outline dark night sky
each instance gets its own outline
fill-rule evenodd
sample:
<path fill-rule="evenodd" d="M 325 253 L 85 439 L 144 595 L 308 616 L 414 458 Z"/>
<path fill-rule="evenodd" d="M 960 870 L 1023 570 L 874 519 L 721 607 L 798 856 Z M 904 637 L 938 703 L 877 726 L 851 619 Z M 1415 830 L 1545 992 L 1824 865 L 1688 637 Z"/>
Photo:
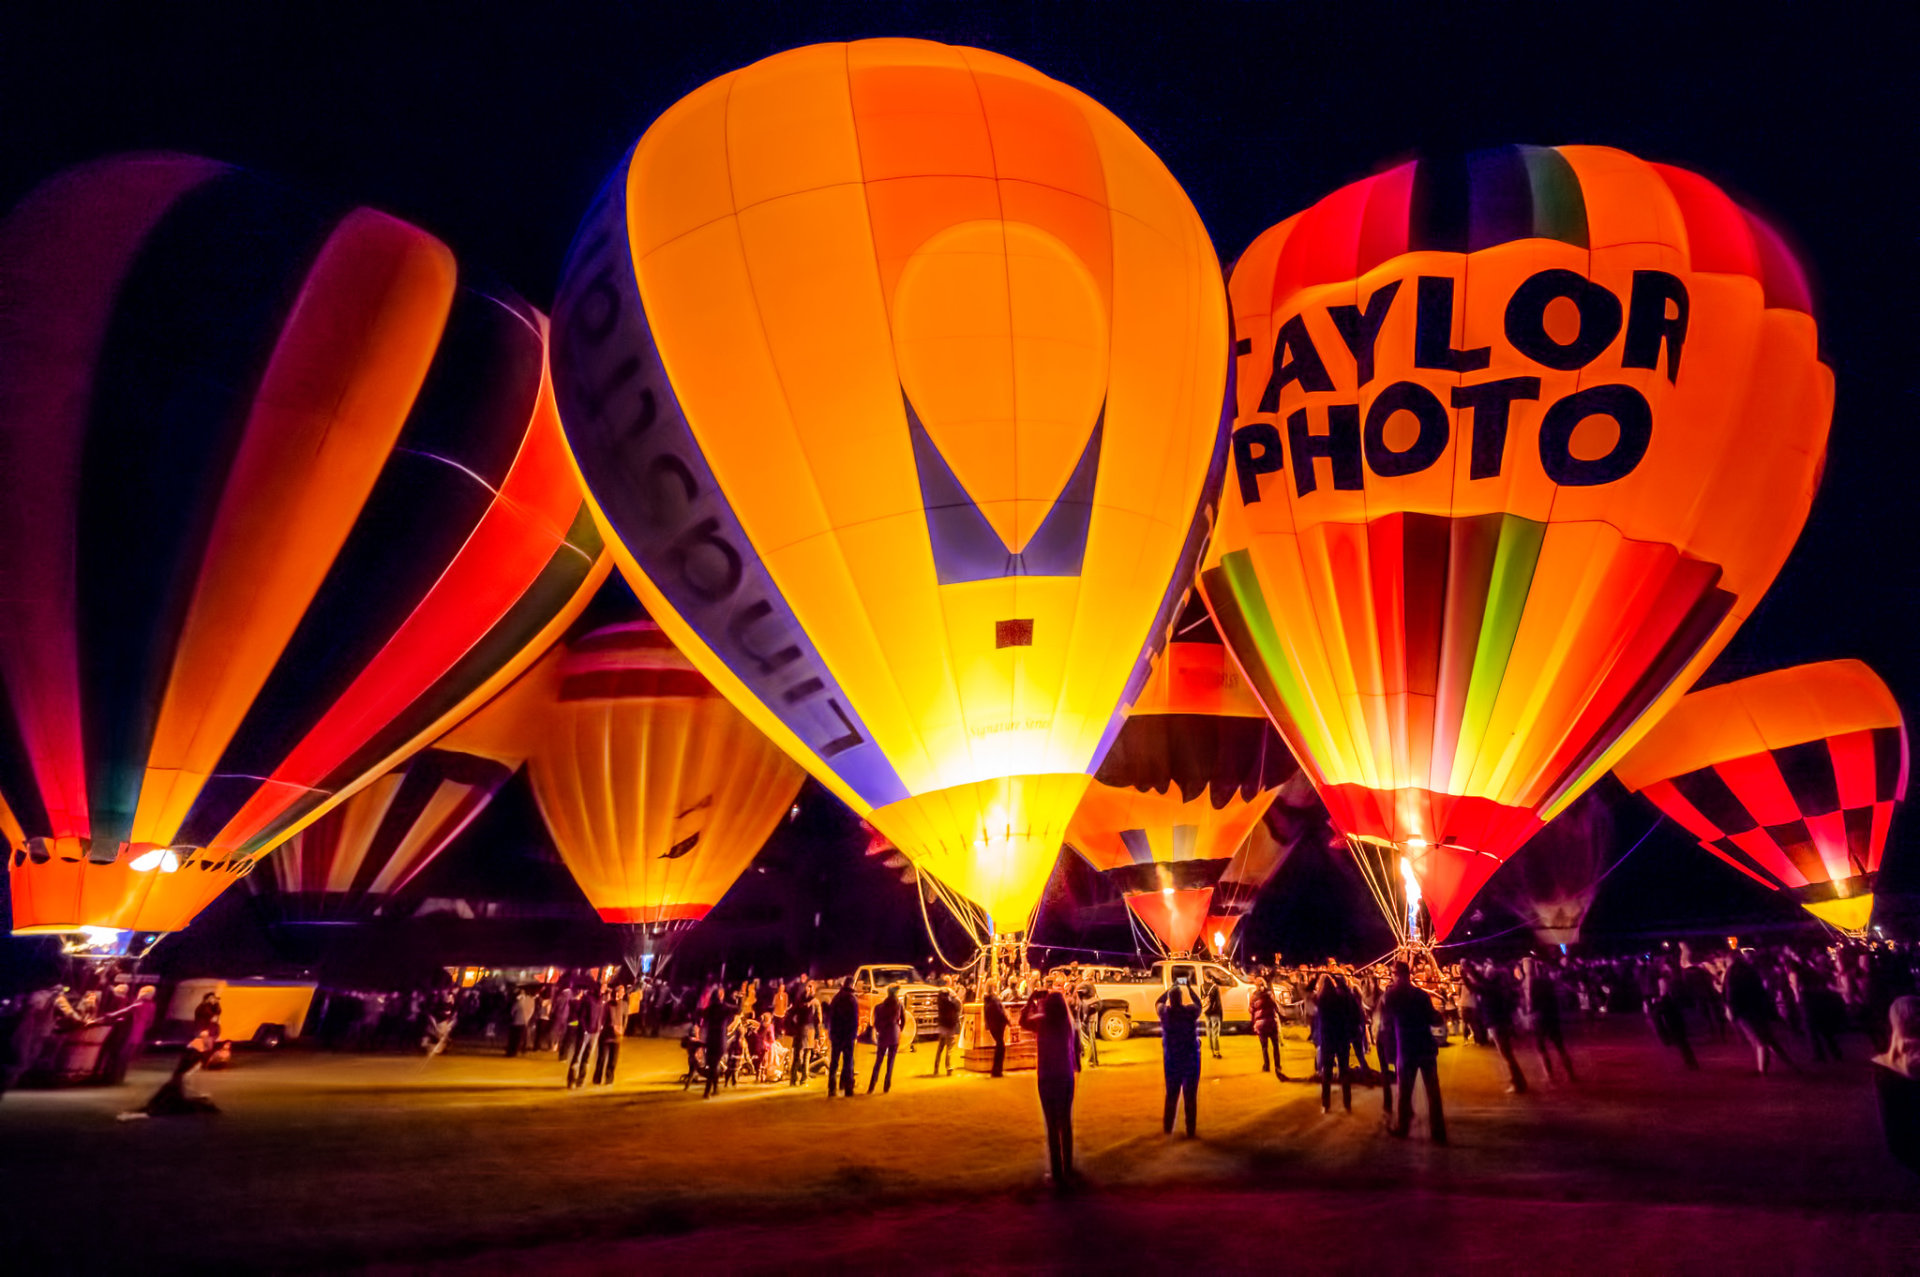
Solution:
<path fill-rule="evenodd" d="M 1143 136 L 1187 187 L 1227 261 L 1262 229 L 1343 183 L 1419 150 L 1516 142 L 1608 144 L 1703 172 L 1771 219 L 1800 249 L 1814 279 L 1823 346 L 1839 386 L 1829 462 L 1810 523 L 1778 583 L 1706 681 L 1806 660 L 1858 655 L 1882 671 L 1906 706 L 1920 706 L 1920 661 L 1913 640 L 1920 558 L 1912 552 L 1910 478 L 1920 460 L 1913 375 L 1916 177 L 1915 11 L 1901 5 L 1451 5 L 1275 4 L 1087 5 L 634 5 L 0 5 L 0 204 L 69 163 L 128 149 L 180 149 L 270 170 L 324 192 L 381 207 L 428 228 L 544 306 L 579 214 L 635 136 L 671 101 L 713 76 L 788 46 L 893 33 L 978 45 L 1018 58 L 1097 97 Z"/>

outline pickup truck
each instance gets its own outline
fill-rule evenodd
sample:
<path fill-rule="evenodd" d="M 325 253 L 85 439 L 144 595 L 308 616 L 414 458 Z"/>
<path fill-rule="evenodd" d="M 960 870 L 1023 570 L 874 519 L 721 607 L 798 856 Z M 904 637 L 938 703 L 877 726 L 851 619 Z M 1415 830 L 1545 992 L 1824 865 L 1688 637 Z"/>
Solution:
<path fill-rule="evenodd" d="M 1100 1009 L 1099 1034 L 1106 1041 L 1123 1041 L 1139 1027 L 1158 1027 L 1157 999 L 1177 983 L 1190 991 L 1201 991 L 1210 983 L 1220 984 L 1225 1025 L 1229 1028 L 1249 1029 L 1251 1020 L 1248 1000 L 1257 986 L 1219 963 L 1188 959 L 1163 960 L 1130 979 L 1096 982 L 1094 988 Z"/>
<path fill-rule="evenodd" d="M 888 988 L 897 985 L 907 1013 L 901 1036 L 902 1043 L 911 1043 L 923 1033 L 937 1032 L 937 988 L 926 981 L 916 969 L 905 965 L 869 964 L 860 966 L 853 974 L 854 990 L 860 1006 L 860 1031 L 863 1039 L 870 1025 L 873 1008 L 884 998 Z M 824 1001 L 830 1001 L 839 988 L 840 980 L 835 980 L 819 987 Z"/>

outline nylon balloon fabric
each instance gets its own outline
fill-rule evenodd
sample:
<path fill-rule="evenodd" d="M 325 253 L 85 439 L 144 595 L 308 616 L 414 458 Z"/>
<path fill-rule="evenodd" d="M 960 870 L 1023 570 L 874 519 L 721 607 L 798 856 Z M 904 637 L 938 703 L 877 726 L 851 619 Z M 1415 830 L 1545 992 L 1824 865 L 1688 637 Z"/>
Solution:
<path fill-rule="evenodd" d="M 1777 234 L 1702 177 L 1603 147 L 1520 147 L 1410 163 L 1338 191 L 1259 236 L 1236 263 L 1229 284 L 1238 336 L 1233 471 L 1201 580 L 1216 623 L 1344 833 L 1409 859 L 1441 939 L 1496 867 L 1616 762 L 1707 667 L 1768 588 L 1803 526 L 1823 460 L 1833 398 L 1802 271 Z"/>
<path fill-rule="evenodd" d="M 1884 682 L 1861 661 L 1842 660 L 1792 667 L 1689 693 L 1614 770 L 1619 779 L 1697 837 L 1705 849 L 1765 885 L 1785 891 L 1816 916 L 1855 934 L 1866 930 L 1891 824 L 1906 789 L 1910 756 L 1902 714 Z"/>
<path fill-rule="evenodd" d="M 1174 615 L 1204 541 L 1225 459 L 1226 307 L 1215 254 L 1191 202 L 1154 154 L 1116 118 L 1086 96 L 1002 56 L 911 39 L 793 49 L 722 77 L 684 97 L 646 131 L 604 189 L 575 242 L 556 301 L 555 375 L 568 438 L 621 565 L 652 616 L 741 712 L 933 876 L 984 909 L 1001 932 L 1025 928 L 1087 786 Z"/>
<path fill-rule="evenodd" d="M 1231 662 L 1197 596 L 1185 611 L 1075 814 L 1067 839 L 1111 883 L 1170 953 L 1189 953 L 1201 937 L 1219 878 L 1297 766 Z"/>
<path fill-rule="evenodd" d="M 651 622 L 637 622 L 595 630 L 555 653 L 509 693 L 538 704 L 528 768 L 539 807 L 562 859 L 604 921 L 667 931 L 688 928 L 706 915 L 752 860 L 794 802 L 805 774 L 731 706 Z"/>
<path fill-rule="evenodd" d="M 107 160 L 60 175 L 29 195 L 0 228 L 0 460 L 11 489 L 0 509 L 0 592 L 10 603 L 0 640 L 0 789 L 15 824 L 10 859 L 15 931 L 175 930 L 267 851 L 436 736 L 520 672 L 568 623 L 610 568 L 567 457 L 545 368 L 546 320 L 514 294 L 473 276 L 431 235 L 369 208 L 325 208 L 258 175 L 188 156 L 150 155 Z"/>
<path fill-rule="evenodd" d="M 514 769 L 483 757 L 430 747 L 366 786 L 285 841 L 268 856 L 267 869 L 246 877 L 258 903 L 274 921 L 284 923 L 343 923 L 364 921 L 400 892 L 483 811 Z"/>

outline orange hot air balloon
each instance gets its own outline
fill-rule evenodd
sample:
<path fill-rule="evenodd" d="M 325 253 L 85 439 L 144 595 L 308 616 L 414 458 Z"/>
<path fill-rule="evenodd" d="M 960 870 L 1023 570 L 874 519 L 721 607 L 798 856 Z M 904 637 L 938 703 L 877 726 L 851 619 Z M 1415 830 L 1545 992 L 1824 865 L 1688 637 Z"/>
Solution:
<path fill-rule="evenodd" d="M 1214 955 L 1224 957 L 1236 940 L 1240 924 L 1251 913 L 1259 897 L 1293 853 L 1308 838 L 1326 837 L 1326 814 L 1303 768 L 1281 784 L 1265 815 L 1233 855 L 1213 889 L 1202 933 Z"/>
<path fill-rule="evenodd" d="M 1230 860 L 1259 823 L 1283 781 L 1299 769 L 1229 659 L 1198 597 L 1189 603 L 1075 815 L 1067 839 L 1123 896 L 1134 913 L 1171 953 L 1190 953 L 1202 934 L 1217 883 Z"/>
<path fill-rule="evenodd" d="M 1178 183 L 1136 135 L 1087 96 L 997 54 L 912 40 L 876 40 L 791 50 L 715 80 L 672 106 L 640 138 L 580 230 L 557 293 L 555 379 L 572 450 L 628 579 L 673 641 L 749 719 L 946 887 L 975 902 L 1001 932 L 1026 927 L 1086 788 L 1190 581 L 1226 462 L 1222 402 L 1229 341 L 1224 294 L 1207 232 Z"/>
<path fill-rule="evenodd" d="M 753 858 L 794 801 L 805 774 L 731 706 L 651 622 L 637 622 L 595 630 L 552 654 L 508 695 L 512 703 L 501 712 L 534 722 L 528 767 L 539 807 L 563 861 L 603 920 L 669 937 L 703 919 Z"/>
<path fill-rule="evenodd" d="M 1774 577 L 1802 527 L 1821 468 L 1833 400 L 1802 273 L 1776 234 L 1701 177 L 1602 147 L 1505 147 L 1450 162 L 1419 160 L 1345 188 L 1261 235 L 1233 267 L 1230 289 L 1239 341 L 1232 473 L 1203 573 L 1203 591 L 1227 644 L 1317 786 L 1339 830 L 1403 866 L 1422 891 L 1440 938 L 1496 867 L 1624 754 L 1718 654 Z"/>
<path fill-rule="evenodd" d="M 1814 915 L 1844 931 L 1863 934 L 1871 918 L 1874 888 L 1892 820 L 1906 789 L 1909 757 L 1903 717 L 1886 684 L 1859 660 L 1838 660 L 1778 670 L 1690 693 L 1615 767 L 1617 777 L 1699 838 L 1705 849 L 1764 884 L 1787 892 Z"/>
<path fill-rule="evenodd" d="M 186 155 L 104 159 L 52 178 L 0 223 L 0 513 L 0 765 L 15 932 L 174 931 L 301 826 L 428 743 L 526 668 L 567 626 L 611 569 L 566 452 L 546 368 L 547 322 L 533 306 L 468 271 L 434 236 L 371 209 L 325 208 L 259 175 Z"/>

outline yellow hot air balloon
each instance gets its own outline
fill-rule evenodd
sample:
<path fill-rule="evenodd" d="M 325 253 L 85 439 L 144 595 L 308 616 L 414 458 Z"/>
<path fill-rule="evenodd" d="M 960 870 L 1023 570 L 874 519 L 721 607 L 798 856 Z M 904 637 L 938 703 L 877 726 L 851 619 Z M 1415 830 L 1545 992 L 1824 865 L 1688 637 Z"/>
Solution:
<path fill-rule="evenodd" d="M 1779 670 L 1690 693 L 1619 763 L 1616 776 L 1694 834 L 1705 849 L 1767 886 L 1787 891 L 1811 913 L 1841 930 L 1861 934 L 1870 922 L 1876 882 L 1893 817 L 1906 789 L 1909 759 L 1903 716 L 1886 684 L 1861 661 L 1837 660 Z"/>
<path fill-rule="evenodd" d="M 729 704 L 651 622 L 637 622 L 593 631 L 547 657 L 488 717 L 524 723 L 530 743 L 528 767 L 538 805 L 561 856 L 599 915 L 608 922 L 646 927 L 651 935 L 683 929 L 701 920 L 751 861 L 793 802 L 804 777 L 800 769 Z"/>
<path fill-rule="evenodd" d="M 572 450 L 630 582 L 671 638 L 750 719 L 931 874 L 982 907 L 1001 932 L 1026 926 L 1074 813 L 1191 575 L 1225 459 L 1221 410 L 1229 330 L 1217 263 L 1203 225 L 1176 180 L 1132 131 L 1087 96 L 997 54 L 904 39 L 794 49 L 712 81 L 667 110 L 641 137 L 586 219 L 566 267 L 556 307 L 556 379 Z"/>
<path fill-rule="evenodd" d="M 1822 462 L 1833 397 L 1800 269 L 1774 233 L 1702 178 L 1603 147 L 1503 147 L 1454 162 L 1416 161 L 1343 189 L 1261 235 L 1234 266 L 1230 287 L 1239 337 L 1234 465 L 1202 584 L 1222 633 L 1344 833 L 1401 862 L 1420 887 L 1440 938 L 1500 862 L 1614 764 L 1699 676 L 1770 585 L 1805 520 Z"/>

